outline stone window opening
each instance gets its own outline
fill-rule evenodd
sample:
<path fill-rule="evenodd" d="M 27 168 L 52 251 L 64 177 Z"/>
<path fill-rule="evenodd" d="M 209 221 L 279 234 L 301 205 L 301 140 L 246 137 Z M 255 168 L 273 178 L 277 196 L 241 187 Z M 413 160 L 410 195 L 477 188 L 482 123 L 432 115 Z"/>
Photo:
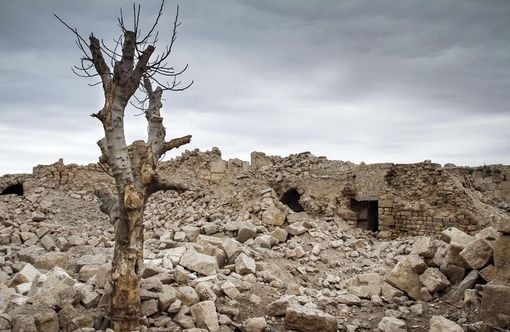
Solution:
<path fill-rule="evenodd" d="M 304 210 L 299 201 L 301 197 L 301 194 L 295 188 L 291 188 L 283 194 L 282 198 L 280 200 L 283 204 L 287 205 L 289 208 L 295 212 L 303 212 Z"/>
<path fill-rule="evenodd" d="M 23 183 L 17 183 L 7 187 L 2 191 L 0 195 L 5 195 L 14 194 L 20 196 L 24 196 Z"/>
<path fill-rule="evenodd" d="M 358 201 L 355 199 L 351 199 L 350 209 L 357 213 L 356 227 L 366 229 L 374 232 L 378 231 L 379 227 L 378 208 L 378 200 L 366 200 Z"/>

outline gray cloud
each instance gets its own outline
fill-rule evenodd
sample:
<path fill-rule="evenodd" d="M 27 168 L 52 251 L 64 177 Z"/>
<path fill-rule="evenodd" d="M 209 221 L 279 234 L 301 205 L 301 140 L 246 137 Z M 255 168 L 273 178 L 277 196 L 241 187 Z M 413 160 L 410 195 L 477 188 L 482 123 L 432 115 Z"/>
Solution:
<path fill-rule="evenodd" d="M 192 133 L 195 137 L 189 148 L 219 146 L 227 157 L 248 158 L 252 149 L 283 155 L 307 150 L 336 159 L 372 162 L 388 161 L 409 162 L 431 159 L 437 162 L 454 162 L 459 164 L 510 163 L 508 92 L 510 88 L 510 3 L 505 0 L 402 1 L 396 0 L 323 1 L 319 3 L 302 0 L 270 1 L 226 0 L 211 2 L 189 0 L 181 4 L 181 27 L 172 60 L 176 66 L 191 64 L 185 78 L 196 81 L 189 91 L 165 95 L 165 120 L 170 136 Z M 103 2 L 96 0 L 86 2 L 17 0 L 0 2 L 0 144 L 0 173 L 27 171 L 35 164 L 51 162 L 62 156 L 68 162 L 95 162 L 98 152 L 94 142 L 101 137 L 100 124 L 87 116 L 103 104 L 101 87 L 89 88 L 86 80 L 75 77 L 69 69 L 80 57 L 79 51 L 74 46 L 72 34 L 51 16 L 54 11 L 86 35 L 91 31 L 108 41 L 118 35 L 115 21 L 120 5 L 129 13 L 132 3 L 124 1 Z M 146 124 L 132 109 L 126 118 L 129 139 L 144 138 Z M 143 3 L 143 23 L 149 24 L 157 11 L 158 1 Z M 170 27 L 176 2 L 169 2 L 161 27 Z"/>

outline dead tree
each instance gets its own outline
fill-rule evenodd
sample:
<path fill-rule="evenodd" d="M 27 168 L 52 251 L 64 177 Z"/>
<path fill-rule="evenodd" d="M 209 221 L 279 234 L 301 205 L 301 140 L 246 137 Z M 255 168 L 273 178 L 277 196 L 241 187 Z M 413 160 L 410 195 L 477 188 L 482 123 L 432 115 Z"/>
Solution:
<path fill-rule="evenodd" d="M 143 264 L 143 216 L 146 203 L 151 194 L 161 190 L 174 190 L 180 192 L 187 189 L 185 185 L 170 181 L 158 174 L 158 163 L 165 153 L 190 142 L 191 135 L 165 141 L 166 133 L 160 111 L 162 106 L 161 98 L 164 91 L 181 91 L 190 87 L 192 83 L 182 86 L 178 79 L 187 68 L 187 64 L 182 70 L 176 70 L 167 64 L 175 41 L 178 26 L 179 8 L 177 10 L 171 33 L 170 41 L 162 53 L 156 56 L 155 51 L 158 36 L 157 27 L 163 13 L 164 0 L 153 24 L 144 35 L 139 28 L 140 6 L 133 5 L 133 30 L 127 30 L 122 11 L 118 19 L 118 24 L 121 30 L 121 36 L 110 46 L 91 34 L 86 41 L 76 28 L 70 26 L 56 15 L 57 19 L 75 34 L 77 45 L 83 54 L 79 65 L 72 69 L 77 76 L 100 79 L 94 85 L 102 84 L 105 101 L 102 109 L 91 115 L 102 123 L 105 136 L 98 143 L 101 150 L 100 163 L 110 172 L 115 181 L 116 193 L 114 194 L 100 187 L 95 192 L 101 202 L 101 211 L 107 214 L 115 228 L 115 246 L 111 274 L 111 294 L 107 315 L 107 319 L 115 331 L 130 331 L 138 328 L 140 315 L 140 302 L 139 289 Z M 138 140 L 128 146 L 125 139 L 124 124 L 125 109 L 130 102 L 144 111 L 148 126 L 148 141 Z"/>

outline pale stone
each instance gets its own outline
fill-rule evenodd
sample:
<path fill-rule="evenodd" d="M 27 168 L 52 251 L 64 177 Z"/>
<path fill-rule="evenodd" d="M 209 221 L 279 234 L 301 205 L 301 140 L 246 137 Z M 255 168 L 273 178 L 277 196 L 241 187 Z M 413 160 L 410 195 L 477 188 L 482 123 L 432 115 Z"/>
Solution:
<path fill-rule="evenodd" d="M 462 332 L 464 331 L 459 325 L 452 321 L 442 316 L 434 315 L 430 320 L 430 325 L 429 332 Z"/>
<path fill-rule="evenodd" d="M 406 325 L 404 321 L 395 317 L 389 316 L 387 316 L 382 318 L 377 327 L 382 331 L 385 332 L 405 332 L 407 331 L 405 327 Z"/>
<path fill-rule="evenodd" d="M 235 262 L 235 266 L 236 272 L 242 275 L 244 275 L 257 272 L 256 271 L 256 264 L 254 260 L 250 257 L 243 253 L 236 258 Z"/>
<path fill-rule="evenodd" d="M 296 305 L 291 305 L 286 309 L 285 324 L 286 328 L 302 332 L 315 332 L 319 331 L 324 332 L 336 332 L 337 328 L 336 318 L 318 309 L 307 308 L 307 307 Z"/>
<path fill-rule="evenodd" d="M 428 268 L 425 272 L 419 276 L 421 282 L 427 289 L 431 294 L 444 290 L 449 287 L 450 283 L 446 276 L 437 268 Z"/>
<path fill-rule="evenodd" d="M 381 292 L 381 277 L 376 273 L 367 273 L 363 274 L 359 274 L 354 277 L 353 278 L 350 283 L 348 289 L 349 292 L 361 298 L 370 299 L 374 295 L 379 295 Z"/>
<path fill-rule="evenodd" d="M 219 331 L 219 326 L 218 317 L 216 312 L 216 308 L 214 302 L 210 301 L 204 301 L 196 304 L 190 307 L 190 310 L 194 320 L 197 327 L 202 328 L 206 328 L 211 332 L 215 332 Z"/>
<path fill-rule="evenodd" d="M 216 273 L 219 268 L 216 258 L 208 255 L 207 255 L 190 250 L 183 254 L 180 261 L 180 265 L 190 270 L 200 273 L 204 275 L 212 275 Z"/>
<path fill-rule="evenodd" d="M 406 258 L 396 265 L 387 277 L 386 281 L 393 286 L 403 291 L 413 299 L 418 301 L 422 299 L 421 290 L 423 286 L 419 278 L 419 276 L 412 268 Z"/>
<path fill-rule="evenodd" d="M 458 254 L 466 263 L 470 269 L 479 269 L 484 267 L 489 261 L 491 259 L 493 250 L 492 249 L 488 242 L 482 239 L 475 239 L 466 245 L 464 249 Z"/>

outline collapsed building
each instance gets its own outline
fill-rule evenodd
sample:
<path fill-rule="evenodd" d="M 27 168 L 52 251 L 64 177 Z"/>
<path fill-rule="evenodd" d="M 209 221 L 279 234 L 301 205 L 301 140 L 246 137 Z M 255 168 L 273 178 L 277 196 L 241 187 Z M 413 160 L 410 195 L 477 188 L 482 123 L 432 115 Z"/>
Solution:
<path fill-rule="evenodd" d="M 390 247 L 387 258 L 393 266 L 398 257 L 409 254 L 411 245 L 425 236 L 443 236 L 455 228 L 469 234 L 463 237 L 472 241 L 478 233 L 489 234 L 493 242 L 496 231 L 492 228 L 498 221 L 507 220 L 510 210 L 510 166 L 500 165 L 473 167 L 442 166 L 429 161 L 413 164 L 357 164 L 314 156 L 308 151 L 283 158 L 253 151 L 250 162 L 237 159 L 223 160 L 218 148 L 207 151 L 188 151 L 170 161 L 160 163 L 160 173 L 190 186 L 191 193 L 182 198 L 170 193 L 158 193 L 148 201 L 145 219 L 146 256 L 149 262 L 161 260 L 176 243 L 185 247 L 180 253 L 195 251 L 217 258 L 219 268 L 233 264 L 238 254 L 230 258 L 226 245 L 243 245 L 248 256 L 257 258 L 258 264 L 252 272 L 276 289 L 286 287 L 286 293 L 302 294 L 293 287 L 279 281 L 296 277 L 309 292 L 316 295 L 317 289 L 327 290 L 323 295 L 349 306 L 367 305 L 367 311 L 382 301 L 371 296 L 383 294 L 385 285 L 374 293 L 357 292 L 365 284 L 364 278 L 380 280 L 380 276 L 388 272 L 381 260 L 381 252 Z M 40 268 L 37 258 L 25 253 L 23 247 L 38 252 L 41 245 L 51 253 L 55 250 L 66 252 L 70 247 L 111 248 L 113 239 L 111 226 L 106 222 L 99 225 L 94 219 L 101 219 L 93 193 L 97 184 L 113 186 L 113 180 L 101 164 L 67 165 L 61 159 L 56 164 L 35 166 L 31 174 L 7 175 L 0 178 L 0 197 L 25 197 L 27 201 L 11 198 L 4 202 L 13 202 L 0 233 L 0 244 L 20 249 L 21 256 L 30 258 L 29 262 Z M 297 266 L 289 271 L 258 270 L 264 264 L 260 250 L 267 250 L 274 256 L 290 259 Z M 449 274 L 450 270 L 441 268 L 451 283 L 458 283 L 482 268 L 494 268 L 491 246 L 483 266 L 474 268 L 454 266 L 455 276 Z M 78 213 L 70 223 L 77 229 L 88 229 L 92 234 L 88 241 L 59 226 L 58 221 L 69 217 L 65 209 Z M 427 251 L 414 279 L 421 288 L 420 275 L 439 271 L 440 264 L 434 263 Z M 95 285 L 94 291 L 87 291 L 82 304 L 87 308 L 94 308 L 102 303 L 103 285 Z M 98 268 L 95 263 L 78 267 L 80 281 L 96 280 Z M 45 201 L 47 193 L 55 195 L 54 202 L 62 198 L 64 192 L 77 201 L 69 208 Z M 415 300 L 423 300 L 422 294 L 410 292 L 396 281 L 394 285 Z M 191 326 L 187 315 L 173 317 L 180 327 Z M 442 243 L 444 255 L 447 247 L 461 251 L 467 244 Z M 178 260 L 172 260 L 169 267 L 182 266 L 191 271 L 196 270 Z M 348 261 L 361 262 L 359 269 L 346 266 Z M 26 217 L 19 206 L 27 206 L 30 213 Z M 45 232 L 40 231 L 40 221 L 47 222 Z M 24 225 L 26 218 L 35 222 L 31 227 Z M 345 286 L 357 296 L 342 293 Z M 370 330 L 374 325 L 353 324 Z M 427 297 L 437 296 L 437 286 Z M 344 228 L 345 224 L 353 227 L 354 233 Z M 387 318 L 383 325 L 396 323 Z M 353 326 L 348 318 L 344 327 Z M 321 257 L 322 253 L 329 250 L 328 257 Z M 269 276 L 270 271 L 281 278 Z M 147 297 L 143 303 L 155 300 Z M 146 315 L 158 315 L 157 310 Z M 414 240 L 408 240 L 413 236 L 421 236 Z M 241 291 L 244 286 L 235 283 Z M 174 269 L 172 273 L 182 273 Z"/>

